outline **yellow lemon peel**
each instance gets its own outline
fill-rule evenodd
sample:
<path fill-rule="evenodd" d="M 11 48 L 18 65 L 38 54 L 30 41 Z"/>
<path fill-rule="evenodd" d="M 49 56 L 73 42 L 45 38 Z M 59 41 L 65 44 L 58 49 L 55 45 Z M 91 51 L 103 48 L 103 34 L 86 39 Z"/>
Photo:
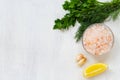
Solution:
<path fill-rule="evenodd" d="M 83 73 L 84 77 L 89 78 L 89 77 L 93 77 L 102 73 L 105 71 L 106 71 L 106 70 L 108 66 L 106 64 L 100 63 L 95 63 L 97 64 L 93 64 L 89 66 L 85 69 Z"/>

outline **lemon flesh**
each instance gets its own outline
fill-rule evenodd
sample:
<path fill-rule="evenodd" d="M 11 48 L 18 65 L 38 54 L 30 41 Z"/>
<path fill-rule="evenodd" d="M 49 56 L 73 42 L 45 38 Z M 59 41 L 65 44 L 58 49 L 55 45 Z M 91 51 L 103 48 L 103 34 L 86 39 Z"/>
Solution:
<path fill-rule="evenodd" d="M 89 78 L 89 77 L 93 77 L 97 75 L 102 73 L 103 72 L 107 69 L 107 65 L 102 63 L 95 63 L 97 64 L 93 64 L 89 66 L 85 69 L 83 73 L 84 77 Z"/>

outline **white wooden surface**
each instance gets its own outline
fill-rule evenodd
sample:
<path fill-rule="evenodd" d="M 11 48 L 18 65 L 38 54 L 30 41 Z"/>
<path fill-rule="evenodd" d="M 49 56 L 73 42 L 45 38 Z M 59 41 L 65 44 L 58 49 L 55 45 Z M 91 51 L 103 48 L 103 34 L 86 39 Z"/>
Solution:
<path fill-rule="evenodd" d="M 119 80 L 120 68 L 120 48 L 120 22 L 120 18 L 114 22 L 110 21 L 105 23 L 106 24 L 111 28 L 114 34 L 115 38 L 115 43 L 113 48 L 109 54 L 104 58 L 105 57 L 99 58 L 95 58 L 84 51 L 81 42 L 76 43 L 74 37 L 74 35 L 79 25 L 77 23 L 75 28 L 71 28 L 70 30 L 65 32 L 57 31 L 53 31 L 52 28 L 54 24 L 54 20 L 63 16 L 65 13 L 61 6 L 63 4 L 64 0 L 0 0 L 0 80 Z M 96 62 L 101 62 L 105 63 L 109 65 L 109 69 L 103 74 L 99 76 L 95 77 L 91 79 L 86 79 L 82 77 L 82 72 L 81 72 L 86 66 Z M 75 56 L 79 53 L 84 53 L 88 58 L 88 62 L 81 68 L 77 67 L 76 63 L 75 62 Z M 106 0 L 102 0 L 100 1 L 104 1 Z"/>

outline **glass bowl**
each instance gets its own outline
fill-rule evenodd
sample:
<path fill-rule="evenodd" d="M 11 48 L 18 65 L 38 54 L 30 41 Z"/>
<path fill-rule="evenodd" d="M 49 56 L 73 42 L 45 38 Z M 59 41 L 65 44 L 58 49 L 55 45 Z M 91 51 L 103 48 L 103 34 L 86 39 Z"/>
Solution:
<path fill-rule="evenodd" d="M 93 55 L 96 55 L 97 56 L 105 54 L 109 52 L 113 46 L 114 42 L 114 36 L 112 30 L 106 25 L 102 23 L 96 23 L 91 25 L 90 25 L 85 31 L 83 35 L 82 42 L 83 47 L 85 50 L 87 52 Z"/>

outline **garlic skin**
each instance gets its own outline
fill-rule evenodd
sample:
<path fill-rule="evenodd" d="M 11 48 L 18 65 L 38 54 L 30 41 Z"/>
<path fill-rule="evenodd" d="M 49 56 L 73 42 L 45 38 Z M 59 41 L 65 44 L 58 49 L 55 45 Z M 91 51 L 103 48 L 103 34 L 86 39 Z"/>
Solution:
<path fill-rule="evenodd" d="M 85 63 L 87 59 L 83 54 L 79 54 L 76 58 L 76 63 L 77 61 L 78 66 L 83 66 Z"/>

